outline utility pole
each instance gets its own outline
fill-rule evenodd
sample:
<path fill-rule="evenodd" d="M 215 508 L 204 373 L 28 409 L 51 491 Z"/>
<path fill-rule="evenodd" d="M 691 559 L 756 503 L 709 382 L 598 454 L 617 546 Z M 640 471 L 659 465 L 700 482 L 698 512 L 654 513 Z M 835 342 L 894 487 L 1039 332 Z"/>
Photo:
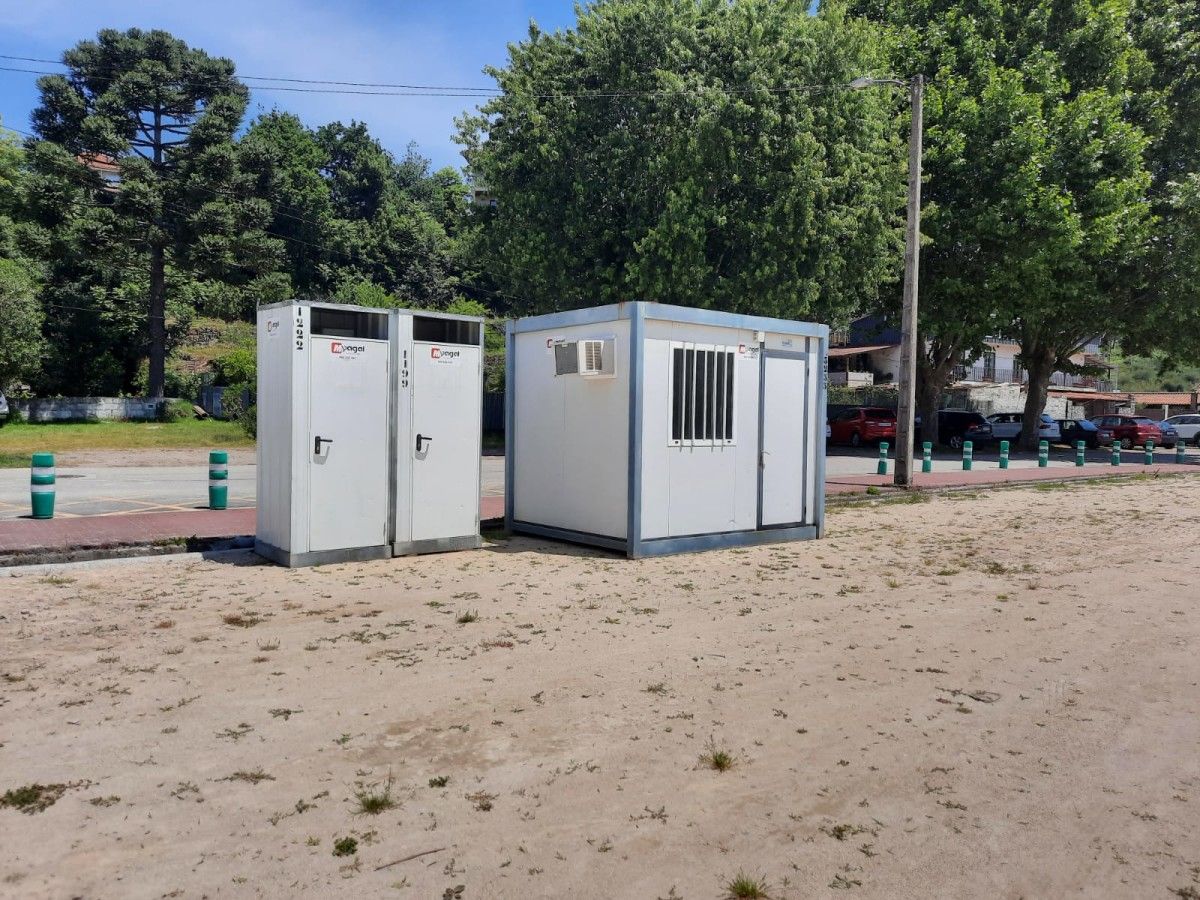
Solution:
<path fill-rule="evenodd" d="M 897 441 L 894 472 L 894 485 L 910 489 L 913 482 L 915 383 L 918 330 L 918 284 L 922 164 L 923 100 L 924 77 L 918 73 L 910 81 L 911 124 L 909 148 L 907 216 L 900 369 L 898 388 Z"/>

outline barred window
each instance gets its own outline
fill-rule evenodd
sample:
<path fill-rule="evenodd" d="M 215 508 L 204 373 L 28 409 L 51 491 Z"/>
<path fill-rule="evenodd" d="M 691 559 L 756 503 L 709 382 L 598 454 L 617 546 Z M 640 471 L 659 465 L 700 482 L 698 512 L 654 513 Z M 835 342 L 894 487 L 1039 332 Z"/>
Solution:
<path fill-rule="evenodd" d="M 723 346 L 704 346 L 692 344 L 672 344 L 670 390 L 670 443 L 674 445 L 708 445 L 732 443 L 734 434 L 735 362 L 736 350 Z"/>

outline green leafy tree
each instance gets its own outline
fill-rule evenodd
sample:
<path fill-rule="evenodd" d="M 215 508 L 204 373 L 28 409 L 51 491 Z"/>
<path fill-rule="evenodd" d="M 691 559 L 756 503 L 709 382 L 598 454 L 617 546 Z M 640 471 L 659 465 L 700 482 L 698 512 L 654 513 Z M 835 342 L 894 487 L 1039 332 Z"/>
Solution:
<path fill-rule="evenodd" d="M 922 226 L 928 245 L 922 256 L 920 331 L 926 347 L 920 369 L 919 407 L 925 422 L 934 422 L 933 409 L 955 365 L 978 356 L 984 338 L 994 333 L 1018 339 L 1029 381 L 1023 427 L 1026 446 L 1037 446 L 1036 420 L 1044 408 L 1050 377 L 1056 369 L 1073 369 L 1070 358 L 1092 338 L 1117 333 L 1138 316 L 1136 296 L 1150 242 L 1152 218 L 1146 199 L 1149 178 L 1143 159 L 1147 139 L 1132 118 L 1129 90 L 1144 61 L 1127 32 L 1127 6 L 1124 0 L 857 0 L 852 8 L 891 28 L 894 68 L 904 74 L 923 73 L 931 80 L 927 117 L 928 214 Z"/>
<path fill-rule="evenodd" d="M 17 383 L 32 380 L 40 369 L 44 345 L 41 332 L 42 313 L 37 294 L 38 284 L 34 273 L 28 263 L 0 258 L 0 393 Z"/>
<path fill-rule="evenodd" d="M 110 307 L 132 305 L 135 287 L 144 290 L 143 315 L 149 355 L 149 395 L 163 396 L 170 313 L 168 290 L 173 270 L 178 281 L 216 282 L 256 294 L 256 278 L 273 273 L 279 246 L 261 230 L 270 210 L 264 202 L 246 199 L 232 139 L 247 106 L 247 90 L 234 76 L 233 62 L 190 47 L 164 31 L 102 30 L 94 41 L 83 41 L 62 55 L 68 73 L 39 78 L 41 101 L 32 118 L 41 143 L 52 145 L 31 157 L 44 180 L 75 181 L 77 187 L 61 187 L 90 208 L 80 215 L 67 208 L 49 214 L 50 226 L 69 233 L 51 236 L 50 241 L 93 256 L 98 265 L 80 281 L 80 271 L 59 272 L 54 280 L 82 292 L 103 293 Z M 111 160 L 119 164 L 119 186 L 91 178 L 95 163 Z M 121 274 L 137 269 L 145 273 L 134 278 Z"/>
<path fill-rule="evenodd" d="M 445 173 L 430 174 L 429 163 L 410 146 L 399 162 L 359 123 L 331 123 L 312 132 L 291 114 L 274 112 L 256 119 L 239 145 L 243 167 L 253 175 L 255 194 L 269 201 L 273 208 L 271 231 L 287 241 L 288 270 L 297 295 L 324 299 L 331 297 L 348 302 L 369 283 L 379 294 L 374 303 L 396 294 L 401 304 L 442 307 L 451 299 L 456 282 L 448 226 L 454 221 L 446 207 L 445 194 L 453 190 Z"/>
<path fill-rule="evenodd" d="M 494 211 L 476 211 L 471 254 L 517 312 L 534 312 L 637 299 L 843 323 L 876 295 L 880 281 L 895 277 L 901 255 L 899 217 L 903 212 L 904 144 L 891 125 L 895 99 L 884 92 L 844 90 L 851 79 L 885 66 L 875 29 L 824 4 L 818 16 L 809 16 L 807 2 L 602 0 L 579 8 L 576 28 L 549 34 L 531 25 L 527 40 L 510 46 L 507 67 L 488 70 L 504 93 L 458 123 L 471 179 L 499 199 Z"/>
<path fill-rule="evenodd" d="M 1135 0 L 1130 17 L 1132 36 L 1147 63 L 1133 73 L 1141 82 L 1132 108 L 1151 140 L 1147 155 L 1152 181 L 1150 200 L 1158 224 L 1147 263 L 1142 293 L 1137 298 L 1141 314 L 1121 342 L 1128 350 L 1160 350 L 1167 353 L 1166 366 L 1175 361 L 1200 362 L 1200 5 L 1188 0 Z"/>

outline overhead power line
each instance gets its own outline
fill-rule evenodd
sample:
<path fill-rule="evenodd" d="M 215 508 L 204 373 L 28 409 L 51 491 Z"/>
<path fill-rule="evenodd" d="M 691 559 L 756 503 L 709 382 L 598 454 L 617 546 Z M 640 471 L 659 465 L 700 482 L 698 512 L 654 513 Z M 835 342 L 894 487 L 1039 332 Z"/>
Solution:
<path fill-rule="evenodd" d="M 245 84 L 247 88 L 258 90 L 318 94 L 393 97 L 489 98 L 503 94 L 503 89 L 498 87 L 474 87 L 302 79 L 278 76 L 237 76 L 244 84 L 246 80 L 281 82 L 285 84 Z M 719 93 L 734 96 L 767 93 L 777 94 L 834 92 L 852 90 L 848 84 L 796 84 L 792 85 L 745 87 L 724 87 L 713 85 L 672 89 L 604 89 L 585 91 L 543 92 L 530 95 L 534 99 L 598 99 L 655 98 Z M 0 66 L 0 71 L 39 75 L 64 75 L 68 73 L 45 70 Z M 0 54 L 0 59 L 66 65 L 58 61 Z M 328 85 L 334 87 L 291 87 L 286 84 Z M 92 76 L 98 80 L 114 80 L 106 76 Z"/>

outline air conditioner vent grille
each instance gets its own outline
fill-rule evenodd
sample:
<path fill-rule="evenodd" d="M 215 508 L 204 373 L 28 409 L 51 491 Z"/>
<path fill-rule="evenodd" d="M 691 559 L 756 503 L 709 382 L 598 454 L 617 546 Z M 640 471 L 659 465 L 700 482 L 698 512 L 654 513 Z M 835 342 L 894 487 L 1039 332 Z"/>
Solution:
<path fill-rule="evenodd" d="M 582 341 L 582 364 L 581 371 L 586 374 L 599 374 L 603 372 L 603 341 L 597 340 Z"/>
<path fill-rule="evenodd" d="M 556 376 L 579 373 L 579 362 L 577 346 L 577 342 L 562 342 L 554 344 L 555 371 Z"/>

